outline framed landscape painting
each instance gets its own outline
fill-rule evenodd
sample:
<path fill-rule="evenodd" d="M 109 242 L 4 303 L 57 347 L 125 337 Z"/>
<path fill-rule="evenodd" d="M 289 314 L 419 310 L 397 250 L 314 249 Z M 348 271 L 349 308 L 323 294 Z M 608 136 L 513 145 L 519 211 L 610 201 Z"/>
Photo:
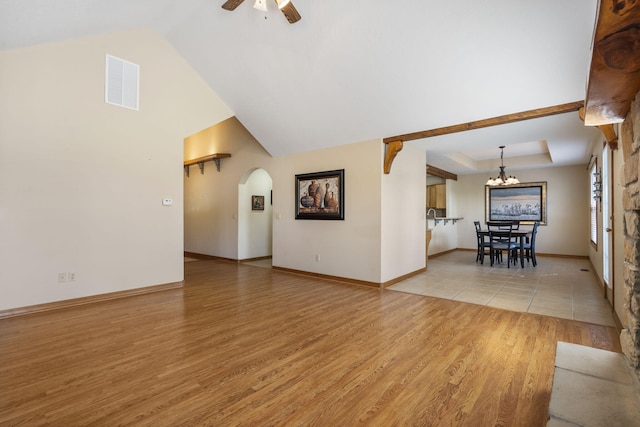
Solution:
<path fill-rule="evenodd" d="M 344 220 L 344 169 L 338 170 L 295 175 L 295 198 L 296 202 L 295 219 Z"/>
<path fill-rule="evenodd" d="M 485 221 L 497 221 L 518 220 L 522 224 L 532 224 L 536 221 L 540 221 L 540 225 L 547 225 L 547 207 L 546 200 L 547 182 L 533 182 L 529 183 L 523 183 L 506 186 L 485 186 Z"/>

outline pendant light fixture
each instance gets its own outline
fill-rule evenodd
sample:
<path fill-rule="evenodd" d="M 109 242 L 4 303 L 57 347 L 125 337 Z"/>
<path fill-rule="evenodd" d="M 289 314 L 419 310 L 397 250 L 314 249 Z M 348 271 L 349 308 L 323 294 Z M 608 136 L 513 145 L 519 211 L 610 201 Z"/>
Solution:
<path fill-rule="evenodd" d="M 516 177 L 512 176 L 507 177 L 504 171 L 505 167 L 503 163 L 503 151 L 506 146 L 500 146 L 501 152 L 501 163 L 499 175 L 495 179 L 490 177 L 486 184 L 490 186 L 505 185 L 519 184 L 520 182 Z"/>

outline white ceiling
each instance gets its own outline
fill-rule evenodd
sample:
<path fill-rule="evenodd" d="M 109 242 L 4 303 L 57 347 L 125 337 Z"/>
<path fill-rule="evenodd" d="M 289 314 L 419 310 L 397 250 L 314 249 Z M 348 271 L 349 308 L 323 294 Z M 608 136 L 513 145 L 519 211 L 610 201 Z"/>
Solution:
<path fill-rule="evenodd" d="M 203 78 L 266 149 L 275 156 L 437 128 L 529 110 L 584 100 L 590 57 L 590 47 L 595 21 L 597 0 L 498 0 L 445 2 L 426 0 L 384 1 L 380 0 L 292 0 L 303 19 L 292 26 L 274 6 L 265 14 L 253 8 L 253 0 L 247 0 L 232 12 L 221 9 L 222 0 L 0 0 L 0 49 L 4 50 L 137 27 L 151 27 L 167 39 Z M 598 129 L 584 127 L 576 112 L 409 142 L 426 148 L 429 164 L 459 174 L 496 170 L 502 144 L 508 172 L 516 168 L 581 164 L 587 164 L 590 145 L 601 138 Z"/>

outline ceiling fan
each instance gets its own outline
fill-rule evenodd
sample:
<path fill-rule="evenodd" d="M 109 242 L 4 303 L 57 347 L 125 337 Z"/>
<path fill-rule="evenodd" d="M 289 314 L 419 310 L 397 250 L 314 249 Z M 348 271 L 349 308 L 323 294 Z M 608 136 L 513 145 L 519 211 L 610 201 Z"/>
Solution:
<path fill-rule="evenodd" d="M 290 0 L 274 0 L 278 7 L 282 12 L 288 21 L 289 23 L 293 24 L 301 19 L 300 15 Z M 235 10 L 244 0 L 227 0 L 221 7 L 226 10 L 231 11 Z M 266 12 L 266 0 L 257 0 L 255 7 L 260 9 Z"/>

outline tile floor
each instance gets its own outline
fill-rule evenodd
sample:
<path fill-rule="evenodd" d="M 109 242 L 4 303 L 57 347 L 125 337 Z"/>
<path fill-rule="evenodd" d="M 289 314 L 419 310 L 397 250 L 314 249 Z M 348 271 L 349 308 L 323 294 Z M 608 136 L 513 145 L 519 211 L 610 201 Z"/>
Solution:
<path fill-rule="evenodd" d="M 475 251 L 457 251 L 429 259 L 427 271 L 391 286 L 387 289 L 490 306 L 515 311 L 526 312 L 582 321 L 602 325 L 615 326 L 610 305 L 604 298 L 595 273 L 591 271 L 591 266 L 588 259 L 545 257 L 538 256 L 538 263 L 536 267 L 526 263 L 524 269 L 519 266 L 507 268 L 506 262 L 492 267 L 486 259 L 484 265 L 475 262 Z"/>
<path fill-rule="evenodd" d="M 640 389 L 637 381 L 625 358 L 622 354 L 559 341 L 557 345 L 554 377 L 549 409 L 550 419 L 546 427 L 578 426 L 593 427 L 628 426 L 640 426 Z"/>

